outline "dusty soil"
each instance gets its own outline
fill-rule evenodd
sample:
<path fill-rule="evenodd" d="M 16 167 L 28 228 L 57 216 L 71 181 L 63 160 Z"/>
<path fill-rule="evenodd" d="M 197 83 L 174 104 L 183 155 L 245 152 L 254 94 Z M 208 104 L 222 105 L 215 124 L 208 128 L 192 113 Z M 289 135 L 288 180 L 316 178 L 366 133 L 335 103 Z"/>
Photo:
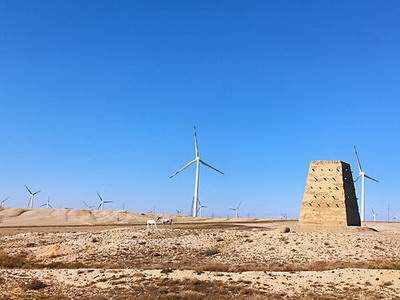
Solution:
<path fill-rule="evenodd" d="M 379 231 L 364 229 L 343 229 L 303 228 L 292 222 L 249 223 L 243 224 L 190 224 L 159 226 L 158 230 L 137 226 L 111 228 L 105 227 L 71 227 L 67 230 L 26 230 L 22 232 L 0 229 L 0 298 L 28 298 L 145 299 L 245 299 L 286 298 L 333 299 L 337 298 L 358 299 L 398 298 L 400 294 L 400 223 L 377 223 L 373 224 Z M 283 230 L 286 225 L 291 231 Z"/>

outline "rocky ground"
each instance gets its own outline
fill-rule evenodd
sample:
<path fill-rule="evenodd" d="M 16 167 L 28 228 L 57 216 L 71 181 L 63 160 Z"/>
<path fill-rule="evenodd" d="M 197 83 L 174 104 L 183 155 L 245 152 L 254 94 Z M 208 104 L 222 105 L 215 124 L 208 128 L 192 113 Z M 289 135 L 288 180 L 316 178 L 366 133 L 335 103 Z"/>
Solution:
<path fill-rule="evenodd" d="M 95 228 L 88 230 L 72 229 L 68 231 L 49 230 L 41 232 L 4 232 L 0 239 L 0 298 L 22 298 L 165 299 L 241 299 L 287 298 L 332 299 L 337 298 L 360 299 L 395 298 L 400 296 L 400 224 L 374 224 L 378 230 L 341 230 L 304 229 L 293 223 L 276 222 L 265 224 L 203 224 L 160 226 L 158 230 L 138 226 L 121 228 Z"/>

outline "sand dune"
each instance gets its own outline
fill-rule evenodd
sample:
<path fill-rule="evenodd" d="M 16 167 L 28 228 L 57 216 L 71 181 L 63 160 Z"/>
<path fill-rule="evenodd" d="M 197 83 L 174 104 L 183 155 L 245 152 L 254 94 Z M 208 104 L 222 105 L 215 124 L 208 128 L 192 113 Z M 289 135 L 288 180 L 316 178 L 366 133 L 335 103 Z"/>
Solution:
<path fill-rule="evenodd" d="M 113 224 L 120 224 L 143 223 L 154 215 L 137 213 L 125 211 L 101 210 L 74 209 L 56 208 L 36 208 L 32 209 L 18 208 L 8 208 L 0 210 L 0 226 L 52 226 L 75 225 L 90 225 Z"/>

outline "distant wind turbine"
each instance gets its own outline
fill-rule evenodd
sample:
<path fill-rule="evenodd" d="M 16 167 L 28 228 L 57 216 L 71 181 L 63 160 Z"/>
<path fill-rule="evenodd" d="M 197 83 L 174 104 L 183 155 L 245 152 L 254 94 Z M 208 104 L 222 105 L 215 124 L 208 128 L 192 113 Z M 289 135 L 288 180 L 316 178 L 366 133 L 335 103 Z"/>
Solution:
<path fill-rule="evenodd" d="M 206 208 L 209 207 L 200 203 L 199 204 L 199 216 L 202 217 L 202 212 L 203 208 Z"/>
<path fill-rule="evenodd" d="M 371 212 L 372 210 L 372 215 L 374 223 L 376 220 L 377 214 L 372 208 Z"/>
<path fill-rule="evenodd" d="M 181 215 L 182 214 L 182 210 L 178 209 L 176 209 L 177 215 Z"/>
<path fill-rule="evenodd" d="M 27 190 L 29 194 L 28 208 L 33 208 L 33 204 L 35 196 L 36 195 L 41 192 L 40 191 L 40 190 L 33 193 L 28 187 L 28 186 L 25 185 L 25 187 Z"/>
<path fill-rule="evenodd" d="M 100 203 L 98 207 L 99 210 L 103 210 L 104 206 L 104 204 L 108 203 L 112 203 L 112 201 L 106 200 L 108 201 L 103 200 L 103 199 L 99 193 L 98 191 L 97 194 L 100 200 Z"/>
<path fill-rule="evenodd" d="M 239 218 L 239 212 L 238 214 L 239 210 L 240 207 L 241 203 L 241 202 L 236 206 L 238 207 L 230 208 L 229 207 L 230 210 L 235 211 L 236 218 Z"/>
<path fill-rule="evenodd" d="M 378 180 L 371 177 L 366 174 L 361 165 L 361 163 L 359 157 L 358 152 L 355 146 L 354 145 L 354 149 L 357 160 L 357 163 L 359 171 L 359 175 L 356 180 L 356 181 L 361 178 L 361 222 L 365 222 L 365 211 L 366 207 L 365 202 L 365 178 L 369 179 L 376 182 L 380 182 Z"/>
<path fill-rule="evenodd" d="M 5 207 L 4 203 L 10 198 L 8 197 L 7 197 L 1 201 L 0 204 L 0 208 L 5 208 Z"/>
<path fill-rule="evenodd" d="M 196 127 L 194 127 L 194 135 L 195 155 L 195 159 L 194 159 L 186 164 L 172 175 L 169 177 L 171 178 L 175 176 L 193 164 L 197 165 L 196 166 L 195 181 L 194 193 L 192 205 L 192 217 L 196 217 L 198 216 L 199 208 L 199 191 L 200 169 L 200 165 L 203 164 L 203 165 L 208 167 L 221 174 L 223 175 L 225 174 L 221 171 L 215 168 L 209 164 L 200 159 L 200 155 L 197 138 Z"/>
<path fill-rule="evenodd" d="M 95 205 L 88 205 L 84 200 L 83 203 L 88 209 L 92 209 L 96 207 Z"/>
<path fill-rule="evenodd" d="M 53 208 L 51 204 L 50 203 L 50 198 L 49 196 L 46 202 L 46 203 L 43 204 L 39 207 Z"/>

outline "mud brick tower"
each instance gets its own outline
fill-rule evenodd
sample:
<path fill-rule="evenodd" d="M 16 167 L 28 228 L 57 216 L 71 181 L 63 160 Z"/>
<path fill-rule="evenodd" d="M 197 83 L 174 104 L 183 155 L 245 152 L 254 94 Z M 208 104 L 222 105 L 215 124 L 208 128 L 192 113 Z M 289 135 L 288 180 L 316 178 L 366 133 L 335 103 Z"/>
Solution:
<path fill-rule="evenodd" d="M 335 160 L 321 160 L 311 162 L 308 174 L 307 181 L 304 193 L 300 215 L 300 223 L 305 224 L 337 225 L 342 226 L 361 226 L 357 201 L 351 169 L 351 166 L 347 163 Z"/>

